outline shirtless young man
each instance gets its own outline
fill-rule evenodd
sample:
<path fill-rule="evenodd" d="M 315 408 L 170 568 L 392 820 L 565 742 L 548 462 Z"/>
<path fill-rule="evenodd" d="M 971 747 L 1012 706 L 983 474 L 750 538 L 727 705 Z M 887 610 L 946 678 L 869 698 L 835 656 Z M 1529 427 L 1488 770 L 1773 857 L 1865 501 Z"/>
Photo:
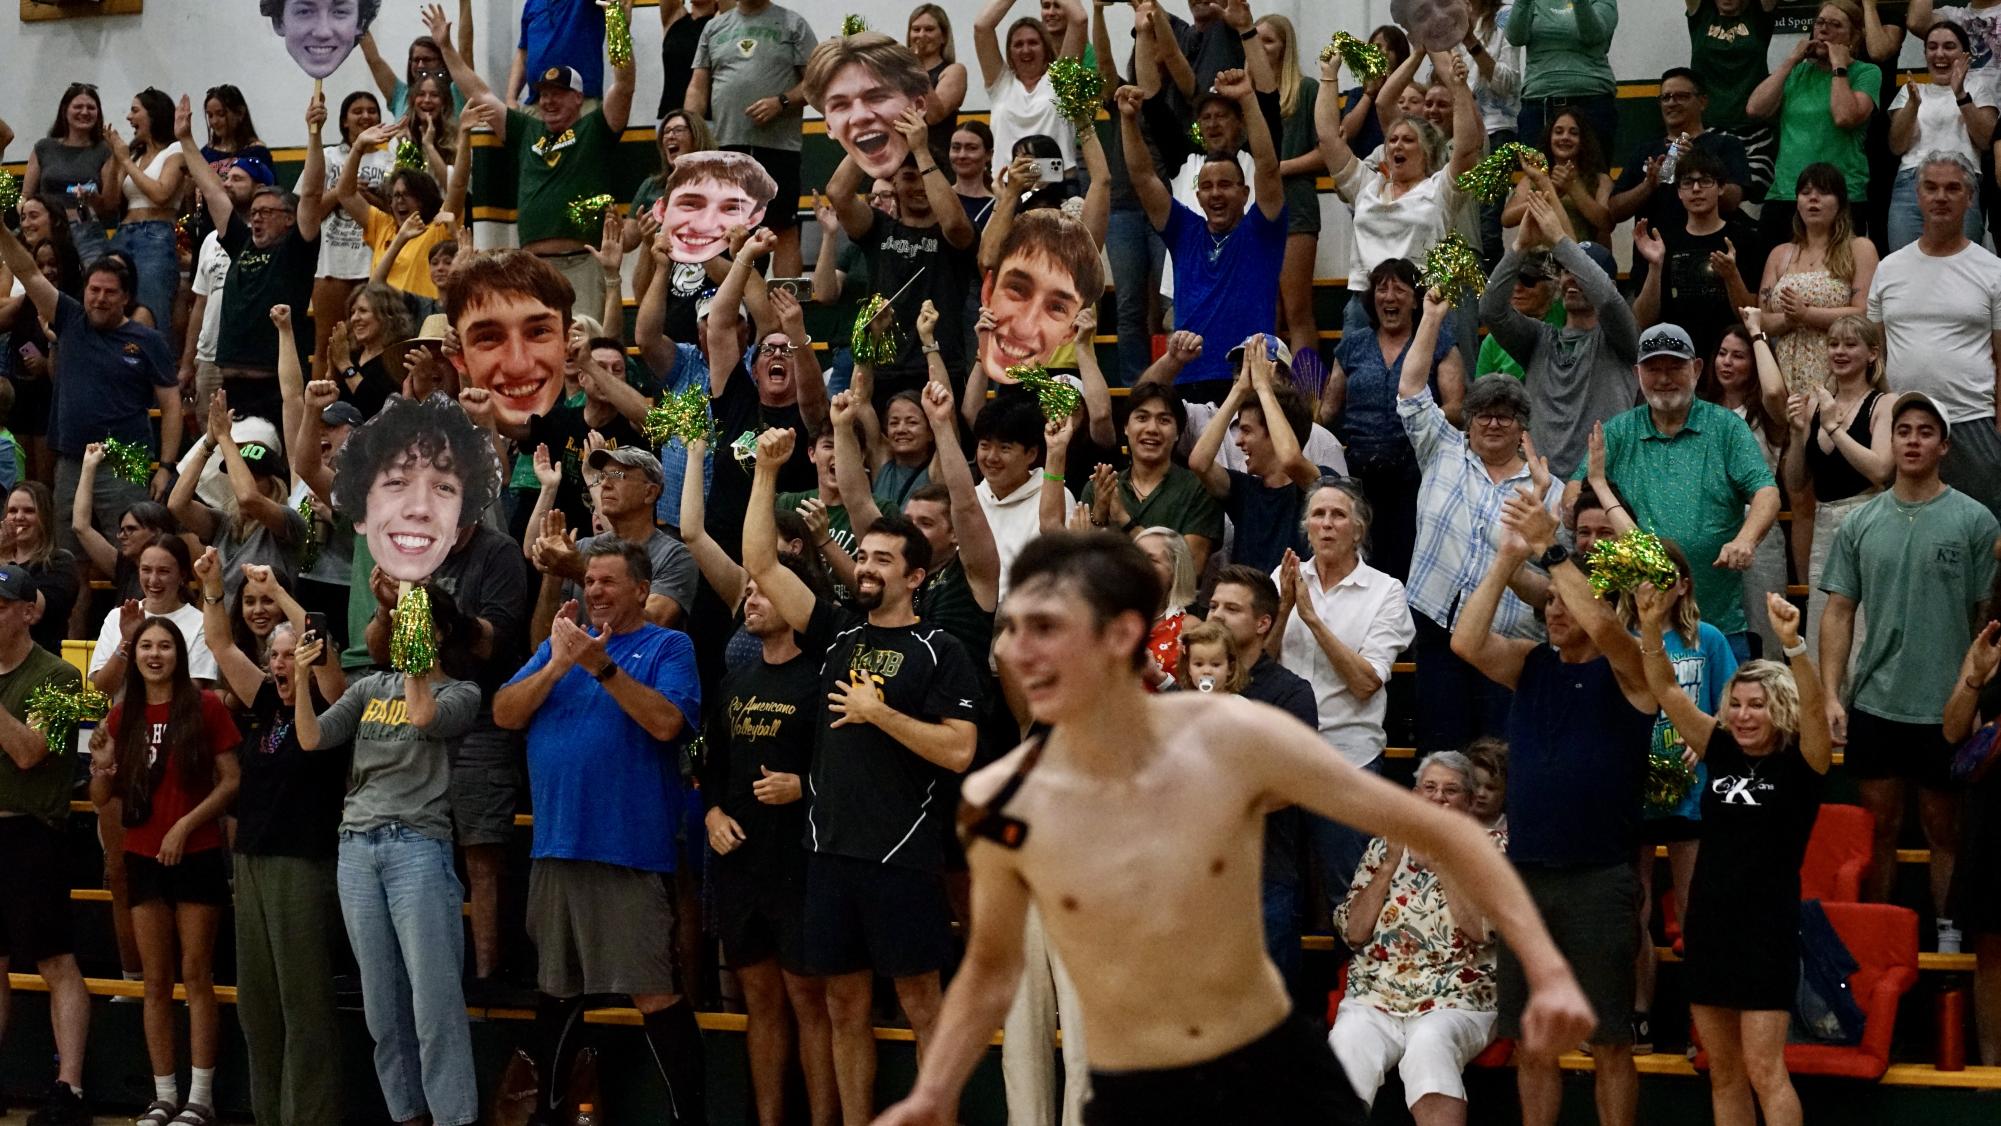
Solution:
<path fill-rule="evenodd" d="M 1016 560 L 996 650 L 1023 688 L 1033 717 L 1053 730 L 967 780 L 964 822 L 972 829 L 973 929 L 912 1093 L 877 1120 L 877 1126 L 935 1126 L 953 1121 L 957 1097 L 1015 996 L 1025 913 L 1033 900 L 1089 1014 L 1093 1126 L 1255 1123 L 1262 1125 L 1360 1123 L 1367 1116 L 1320 1034 L 1292 1009 L 1279 974 L 1265 955 L 1258 903 L 1263 814 L 1291 804 L 1409 844 L 1460 885 L 1518 953 L 1533 991 L 1523 1022 L 1522 1052 L 1541 1058 L 1575 1045 L 1593 1029 L 1591 1009 L 1510 867 L 1478 826 L 1342 763 L 1308 728 L 1274 710 L 1232 697 L 1145 694 L 1138 673 L 1160 588 L 1146 557 L 1124 536 L 1060 533 L 1035 539 Z"/>

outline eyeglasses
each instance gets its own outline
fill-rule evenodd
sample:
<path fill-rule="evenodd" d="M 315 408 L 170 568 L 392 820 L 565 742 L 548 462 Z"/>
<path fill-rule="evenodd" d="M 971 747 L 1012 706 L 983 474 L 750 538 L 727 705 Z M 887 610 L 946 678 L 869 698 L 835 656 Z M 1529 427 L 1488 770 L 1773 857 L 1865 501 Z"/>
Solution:
<path fill-rule="evenodd" d="M 1663 103 L 1676 104 L 1695 100 L 1700 95 L 1694 92 L 1684 91 L 1676 91 L 1672 92 L 1664 91 L 1658 95 L 1658 100 Z"/>
<path fill-rule="evenodd" d="M 1499 428 L 1518 423 L 1519 419 L 1513 412 L 1506 413 L 1485 413 L 1474 416 L 1473 421 L 1477 424 L 1493 428 Z"/>
<path fill-rule="evenodd" d="M 802 346 L 789 342 L 761 344 L 761 350 L 778 357 L 784 357 L 789 356 L 801 350 Z"/>
<path fill-rule="evenodd" d="M 271 218 L 279 216 L 290 216 L 295 213 L 291 210 L 286 208 L 272 207 L 253 207 L 249 213 L 251 219 L 266 218 Z"/>
<path fill-rule="evenodd" d="M 1697 175 L 1684 175 L 1678 178 L 1676 187 L 1685 188 L 1712 188 L 1718 186 L 1718 181 L 1706 175 L 1695 174 Z"/>
<path fill-rule="evenodd" d="M 1821 30 L 1844 31 L 1848 30 L 1849 25 L 1846 19 L 1823 18 L 1815 18 L 1811 25 L 1815 31 Z"/>
<path fill-rule="evenodd" d="M 628 479 L 630 475 L 625 469 L 605 469 L 600 475 L 600 480 L 610 480 L 623 481 Z"/>

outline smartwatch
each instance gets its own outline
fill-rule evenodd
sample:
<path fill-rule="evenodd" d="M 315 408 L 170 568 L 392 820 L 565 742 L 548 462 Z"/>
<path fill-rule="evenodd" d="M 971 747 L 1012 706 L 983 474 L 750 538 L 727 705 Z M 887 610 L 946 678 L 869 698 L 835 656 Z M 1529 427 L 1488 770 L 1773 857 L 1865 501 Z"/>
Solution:
<path fill-rule="evenodd" d="M 615 661 L 609 662 L 603 669 L 593 674 L 594 679 L 601 684 L 607 682 L 620 672 L 620 668 Z"/>
<path fill-rule="evenodd" d="M 1571 558 L 1571 551 L 1560 543 L 1554 544 L 1536 560 L 1537 565 L 1546 571 Z"/>

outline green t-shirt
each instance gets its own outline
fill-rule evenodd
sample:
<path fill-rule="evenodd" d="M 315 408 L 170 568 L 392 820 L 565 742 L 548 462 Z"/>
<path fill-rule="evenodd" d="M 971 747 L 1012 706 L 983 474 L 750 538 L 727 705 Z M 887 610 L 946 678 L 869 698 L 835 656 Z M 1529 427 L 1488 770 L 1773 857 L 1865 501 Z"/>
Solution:
<path fill-rule="evenodd" d="M 1489 333 L 1483 340 L 1476 362 L 1475 378 L 1496 372 L 1504 373 L 1519 379 L 1525 379 L 1525 370 L 1501 344 L 1495 334 Z M 1560 300 L 1553 301 L 1541 320 L 1559 329 L 1567 323 L 1567 313 Z"/>
<path fill-rule="evenodd" d="M 1869 166 L 1864 144 L 1868 129 L 1867 122 L 1846 129 L 1835 126 L 1830 111 L 1830 91 L 1834 80 L 1830 69 L 1804 62 L 1787 75 L 1778 122 L 1779 149 L 1768 199 L 1790 201 L 1796 199 L 1796 182 L 1802 170 L 1814 162 L 1829 162 L 1843 173 L 1851 201 L 1858 203 L 1867 199 Z M 1875 105 L 1882 84 L 1880 69 L 1872 63 L 1856 60 L 1850 63 L 1848 80 L 1852 90 L 1864 92 Z"/>
<path fill-rule="evenodd" d="M 1758 490 L 1776 485 L 1751 429 L 1731 411 L 1699 398 L 1693 400 L 1684 426 L 1670 439 L 1658 431 L 1645 404 L 1622 413 L 1604 423 L 1607 475 L 1626 498 L 1632 517 L 1642 529 L 1676 541 L 1691 563 L 1695 596 L 1703 619 L 1728 635 L 1748 629 L 1743 603 L 1743 573 L 1713 565 L 1723 546 L 1736 537 L 1745 520 L 1745 507 Z M 1583 479 L 1587 466 L 1579 464 L 1572 479 Z"/>
<path fill-rule="evenodd" d="M 1200 535 L 1210 540 L 1212 548 L 1220 548 L 1223 538 L 1224 513 L 1221 502 L 1208 492 L 1197 475 L 1183 466 L 1172 465 L 1158 486 L 1142 502 L 1133 491 L 1131 468 L 1118 473 L 1120 498 L 1130 517 L 1142 527 L 1168 527 L 1184 535 Z M 1087 482 L 1080 494 L 1080 502 L 1089 505 L 1094 497 L 1094 485 Z"/>
<path fill-rule="evenodd" d="M 569 220 L 567 209 L 570 202 L 604 194 L 619 140 L 599 109 L 588 112 L 560 136 L 551 138 L 539 117 L 515 110 L 508 114 L 506 148 L 518 167 L 517 237 L 522 246 L 546 238 L 568 238 L 595 242 L 600 231 L 578 232 Z"/>
<path fill-rule="evenodd" d="M 1820 589 L 1857 600 L 1868 624 L 1850 667 L 1851 706 L 1895 723 L 1938 724 L 1955 681 L 1960 662 L 1974 635 L 1974 612 L 1989 592 L 1995 569 L 1993 546 L 2001 525 L 1984 505 L 1949 487 L 1927 502 L 1911 506 L 1886 490 L 1850 513 L 1836 537 L 1819 580 Z"/>
<path fill-rule="evenodd" d="M 21 770 L 9 755 L 0 755 L 0 812 L 29 815 L 58 828 L 66 817 L 74 775 L 74 747 L 57 747 L 32 769 Z M 53 683 L 65 691 L 78 691 L 82 677 L 74 665 L 38 646 L 31 646 L 25 659 L 11 672 L 0 675 L 0 706 L 12 717 L 34 726 L 25 704 L 30 693 L 43 685 Z"/>
<path fill-rule="evenodd" d="M 1521 96 L 1526 102 L 1562 96 L 1613 94 L 1617 85 L 1607 55 L 1619 20 L 1618 0 L 1517 0 L 1511 11 L 1505 31 L 1509 42 L 1525 49 Z"/>
<path fill-rule="evenodd" d="M 1744 3 L 1736 16 L 1725 18 L 1718 14 L 1716 0 L 1704 0 L 1687 17 L 1691 51 L 1691 67 L 1702 76 L 1708 98 L 1703 120 L 1707 129 L 1730 129 L 1749 123 L 1745 108 L 1751 94 L 1769 71 L 1767 59 L 1774 28 L 1774 16 L 1759 2 Z"/>
<path fill-rule="evenodd" d="M 844 505 L 838 505 L 827 508 L 829 537 L 852 557 L 856 553 L 858 542 L 854 533 L 850 516 Z M 818 489 L 782 492 L 776 496 L 775 508 L 780 511 L 796 511 L 805 500 L 818 498 Z"/>

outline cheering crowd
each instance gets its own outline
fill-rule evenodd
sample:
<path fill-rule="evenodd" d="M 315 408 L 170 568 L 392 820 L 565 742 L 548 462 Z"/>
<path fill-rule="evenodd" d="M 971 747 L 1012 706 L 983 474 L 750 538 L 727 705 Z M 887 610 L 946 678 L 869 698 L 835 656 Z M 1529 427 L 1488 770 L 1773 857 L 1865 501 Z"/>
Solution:
<path fill-rule="evenodd" d="M 1930 949 L 1976 954 L 1978 1056 L 2001 1067 L 2001 778 L 1960 748 L 2001 714 L 2001 626 L 1991 622 L 2001 527 L 2001 212 L 1994 173 L 2001 94 L 2001 4 L 1827 0 L 1795 42 L 1775 31 L 1772 0 L 1687 0 L 1688 62 L 1658 76 L 1658 121 L 1629 153 L 1615 140 L 1617 0 L 1437 2 L 1328 53 L 1247 1 L 986 3 L 971 19 L 985 115 L 961 114 L 971 80 L 945 7 L 919 5 L 901 35 L 821 27 L 771 0 L 663 4 L 656 171 L 609 208 L 641 59 L 588 0 L 529 0 L 504 84 L 477 71 L 470 0 L 405 46 L 367 34 L 378 4 L 264 0 L 273 27 L 344 11 L 376 85 L 284 107 L 233 86 L 132 95 L 121 131 L 111 90 L 69 85 L 0 225 L 0 866 L 5 968 L 45 980 L 58 1056 L 37 1126 L 90 1122 L 83 1077 L 93 1002 L 77 960 L 65 830 L 74 800 L 93 803 L 123 976 L 140 984 L 154 1093 L 143 1126 L 217 1122 L 217 928 L 233 925 L 235 1002 L 256 1121 L 314 1126 L 343 1120 L 335 975 L 357 970 L 382 1103 L 396 1122 L 573 1122 L 598 1096 L 576 1027 L 585 1004 L 630 1003 L 679 1123 L 708 1121 L 699 1007 L 741 1003 L 757 1121 L 776 1126 L 801 1090 L 815 1126 L 872 1121 L 880 980 L 926 1053 L 970 913 L 966 851 L 958 811 L 960 780 L 1033 736 L 1029 684 L 995 656 L 1014 561 L 1044 533 L 1099 530 L 1132 539 L 1160 580 L 1141 676 L 1151 691 L 1238 695 L 1282 709 L 1353 769 L 1384 774 L 1392 664 L 1413 660 L 1417 793 L 1478 823 L 1521 875 L 1599 1020 L 1590 1041 L 1601 1122 L 1633 1123 L 1655 989 L 1654 906 L 1671 890 L 1718 1123 L 1801 1121 L 1782 1055 L 1798 976 L 1798 869 L 1836 750 L 1876 824 L 1866 899 L 1890 899 L 1908 807 L 1929 848 Z M 1465 1067 L 1523 1015 L 1525 972 L 1474 905 L 1408 844 L 1289 807 L 1265 816 L 1260 902 L 1266 954 L 1301 997 L 1300 933 L 1330 927 L 1350 958 L 1327 1043 L 1365 1106 L 1394 1070 L 1419 1124 L 1466 1122 Z M 1034 911 L 1001 1058 L 1011 1123 L 1090 1122 L 1089 1016 Z M 536 1021 L 504 1075 L 476 1074 L 468 1009 L 529 996 Z M 1313 296 L 1325 177 L 1348 227 L 1340 332 L 1324 332 Z M 302 114 L 311 142 L 289 187 L 252 121 L 251 109 Z M 1563 1094 L 1554 1060 L 1517 1061 L 1524 1122 L 1555 1124 Z M 49 699 L 93 687 L 110 709 L 71 746 L 50 736 Z M 1670 565 L 1645 584 L 1589 580 L 1643 532 Z M 807 109 L 841 150 L 822 190 L 801 173 Z M 478 248 L 470 200 L 515 213 L 515 248 Z M 508 893 L 507 845 L 533 814 L 525 897 Z M 1608 243 L 1630 221 L 1633 257 L 1623 278 Z M 1925 67 L 1898 81 L 1907 40 Z"/>

